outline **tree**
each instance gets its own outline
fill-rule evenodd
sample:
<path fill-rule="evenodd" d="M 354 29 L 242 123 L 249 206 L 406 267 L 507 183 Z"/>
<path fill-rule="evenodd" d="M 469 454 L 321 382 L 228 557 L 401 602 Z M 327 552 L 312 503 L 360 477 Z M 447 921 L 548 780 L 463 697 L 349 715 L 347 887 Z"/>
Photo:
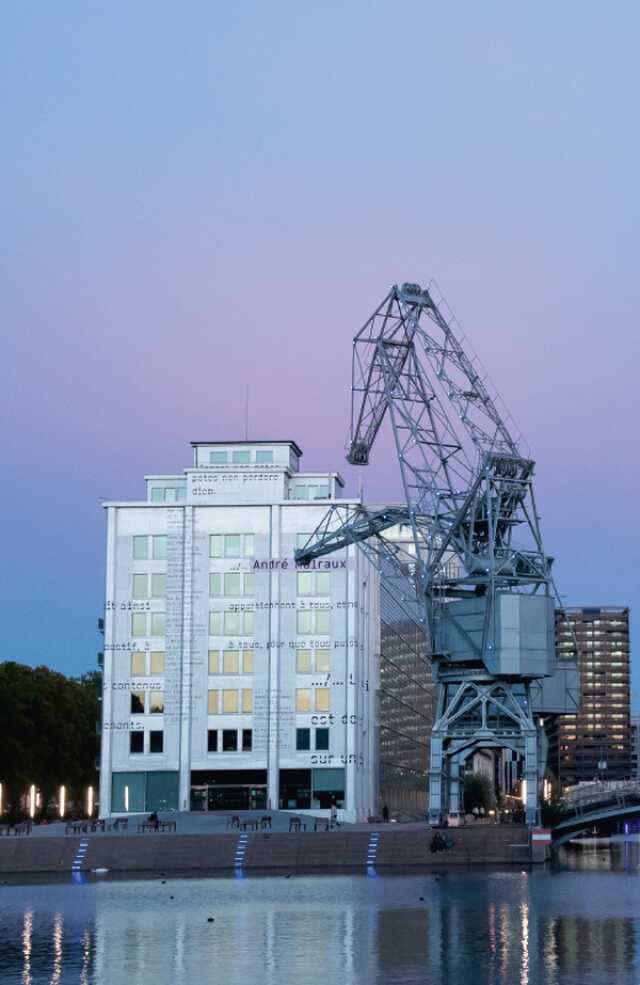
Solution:
<path fill-rule="evenodd" d="M 471 813 L 474 808 L 483 808 L 487 811 L 493 808 L 495 804 L 495 800 L 493 786 L 490 780 L 486 775 L 479 773 L 474 773 L 464 777 L 463 782 L 463 797 L 465 813 Z"/>
<path fill-rule="evenodd" d="M 99 686 L 94 673 L 75 680 L 43 666 L 33 668 L 9 661 L 0 664 L 0 780 L 6 788 L 5 803 L 11 805 L 12 813 L 17 815 L 20 799 L 34 783 L 42 794 L 42 814 L 62 784 L 66 785 L 68 799 L 81 798 L 85 787 L 96 782 L 95 760 L 98 748 L 96 725 L 99 715 Z"/>

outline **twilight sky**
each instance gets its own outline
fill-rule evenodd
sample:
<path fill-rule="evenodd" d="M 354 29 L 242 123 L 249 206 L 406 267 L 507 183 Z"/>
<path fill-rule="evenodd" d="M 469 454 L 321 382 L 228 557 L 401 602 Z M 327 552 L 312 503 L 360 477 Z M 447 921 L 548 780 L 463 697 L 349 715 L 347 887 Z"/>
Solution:
<path fill-rule="evenodd" d="M 638 126 L 640 7 L 636 2 L 363 2 L 217 2 L 201 0 L 66 0 L 62 3 L 8 0 L 0 13 L 0 315 L 3 332 L 0 401 L 3 441 L 0 657 L 77 673 L 94 667 L 103 597 L 105 528 L 100 500 L 142 498 L 144 472 L 173 472 L 190 464 L 190 440 L 242 437 L 244 386 L 250 385 L 252 438 L 292 437 L 303 447 L 305 468 L 340 468 L 353 492 L 360 477 L 370 499 L 398 498 L 398 470 L 385 441 L 368 470 L 351 470 L 342 463 L 348 411 L 352 336 L 395 281 L 436 279 L 532 447 L 547 551 L 556 557 L 556 578 L 567 603 L 640 604 L 638 576 L 638 248 L 640 137 Z"/>

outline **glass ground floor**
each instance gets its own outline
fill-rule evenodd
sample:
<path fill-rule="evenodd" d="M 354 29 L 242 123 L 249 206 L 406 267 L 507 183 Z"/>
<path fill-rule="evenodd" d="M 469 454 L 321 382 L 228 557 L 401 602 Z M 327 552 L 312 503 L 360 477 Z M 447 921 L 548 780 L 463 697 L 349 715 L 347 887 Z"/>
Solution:
<path fill-rule="evenodd" d="M 274 807 L 268 797 L 266 770 L 214 770 L 210 771 L 192 771 L 190 809 L 196 811 L 260 810 Z M 281 769 L 279 773 L 279 789 L 278 808 L 294 810 L 343 808 L 345 800 L 345 769 Z"/>

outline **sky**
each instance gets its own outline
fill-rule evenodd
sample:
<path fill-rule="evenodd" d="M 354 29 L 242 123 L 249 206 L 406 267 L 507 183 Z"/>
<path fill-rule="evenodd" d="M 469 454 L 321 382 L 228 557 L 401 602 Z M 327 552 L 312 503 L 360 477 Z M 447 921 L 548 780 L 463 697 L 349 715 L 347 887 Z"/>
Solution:
<path fill-rule="evenodd" d="M 638 605 L 638 274 L 640 132 L 637 125 L 639 5 L 631 2 L 362 2 L 215 2 L 7 0 L 0 12 L 0 315 L 3 342 L 0 375 L 1 468 L 0 657 L 77 673 L 94 668 L 104 588 L 105 522 L 101 501 L 143 498 L 143 474 L 179 471 L 190 464 L 190 440 L 225 440 L 244 436 L 244 388 L 249 385 L 251 438 L 294 438 L 304 450 L 304 468 L 341 469 L 353 494 L 360 478 L 368 499 L 399 498 L 398 468 L 385 440 L 367 470 L 355 470 L 343 463 L 349 410 L 351 339 L 394 282 L 436 280 L 526 437 L 538 466 L 536 490 L 545 541 L 565 603 Z M 636 707 L 640 701 L 640 664 L 634 656 Z"/>

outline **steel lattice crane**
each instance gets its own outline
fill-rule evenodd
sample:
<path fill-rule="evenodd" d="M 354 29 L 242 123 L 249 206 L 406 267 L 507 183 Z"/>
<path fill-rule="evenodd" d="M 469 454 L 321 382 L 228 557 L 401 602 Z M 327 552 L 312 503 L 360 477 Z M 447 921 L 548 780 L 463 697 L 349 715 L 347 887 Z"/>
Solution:
<path fill-rule="evenodd" d="M 377 510 L 334 505 L 307 545 L 295 554 L 301 564 L 356 542 L 387 572 L 401 572 L 411 580 L 426 637 L 437 692 L 429 778 L 429 819 L 433 824 L 460 811 L 460 773 L 465 760 L 480 748 L 510 748 L 524 759 L 527 822 L 538 820 L 538 791 L 544 764 L 530 700 L 530 683 L 555 674 L 554 607 L 557 596 L 551 574 L 551 560 L 544 553 L 532 485 L 534 462 L 522 451 L 522 443 L 484 371 L 434 289 L 406 283 L 393 288 L 353 340 L 351 433 L 347 459 L 353 465 L 366 465 L 383 420 L 390 418 L 404 493 L 404 505 Z M 410 544 L 403 546 L 384 535 L 400 523 L 410 529 Z"/>

